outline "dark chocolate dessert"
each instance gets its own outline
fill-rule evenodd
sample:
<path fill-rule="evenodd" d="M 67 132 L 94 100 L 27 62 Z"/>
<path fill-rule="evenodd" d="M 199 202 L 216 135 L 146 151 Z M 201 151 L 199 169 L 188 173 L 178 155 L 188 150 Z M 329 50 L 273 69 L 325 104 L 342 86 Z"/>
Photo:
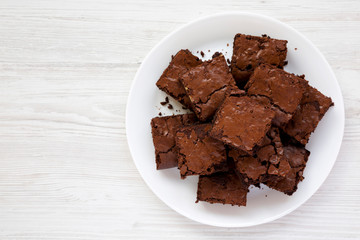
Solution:
<path fill-rule="evenodd" d="M 216 173 L 212 175 L 206 176 L 200 176 L 199 178 L 197 196 L 197 201 L 205 201 L 211 203 L 218 203 L 235 205 L 242 206 L 246 206 L 246 198 L 248 191 L 249 185 L 242 179 L 236 174 L 232 172 L 228 172 L 224 173 Z"/>
<path fill-rule="evenodd" d="M 224 100 L 226 95 L 231 89 L 235 87 L 235 83 L 230 73 L 224 57 L 222 54 L 218 55 L 214 54 L 214 58 L 199 65 L 191 69 L 179 78 L 184 87 L 187 94 L 191 101 L 192 109 L 201 121 L 206 121 L 213 117 L 213 116 L 220 105 Z"/>
<path fill-rule="evenodd" d="M 181 176 L 183 178 L 190 175 L 208 175 L 216 172 L 228 170 L 226 149 L 223 143 L 209 136 L 209 131 L 211 128 L 211 124 L 201 124 L 199 125 L 193 125 L 179 129 L 176 134 L 176 144 L 178 148 L 178 164 Z"/>
<path fill-rule="evenodd" d="M 165 92 L 177 100 L 185 106 L 185 107 L 190 108 L 191 104 L 189 99 L 182 85 L 179 81 L 179 76 L 191 68 L 197 66 L 203 62 L 195 56 L 188 50 L 180 50 L 172 59 L 168 67 L 164 71 L 160 78 L 156 84 L 158 88 Z"/>
<path fill-rule="evenodd" d="M 155 146 L 156 165 L 157 169 L 164 169 L 178 166 L 177 155 L 177 150 L 175 142 L 175 135 L 177 130 L 181 127 L 196 123 L 198 120 L 194 114 L 185 114 L 183 115 L 170 116 L 162 117 L 156 117 L 151 120 L 152 133 L 154 146 Z"/>
<path fill-rule="evenodd" d="M 263 64 L 256 68 L 245 87 L 249 95 L 264 97 L 268 99 L 273 106 L 274 109 L 277 109 L 273 124 L 279 127 L 285 126 L 292 117 L 300 103 L 305 90 L 304 86 L 307 81 L 293 74 L 288 73 L 283 70 L 267 64 Z"/>
<path fill-rule="evenodd" d="M 270 128 L 272 120 L 276 114 L 273 111 L 248 96 L 239 96 L 230 94 L 225 100 L 218 110 L 214 119 L 212 128 L 209 135 L 221 141 L 222 141 L 226 144 L 244 151 L 249 154 L 253 154 L 253 148 L 261 142 Z"/>
<path fill-rule="evenodd" d="M 270 64 L 281 68 L 285 65 L 285 61 L 287 53 L 287 40 L 282 40 L 274 39 L 267 37 L 260 37 L 241 34 L 237 34 L 234 39 L 233 48 L 233 54 L 231 64 L 231 71 L 233 76 L 239 87 L 243 87 L 246 83 L 256 67 L 261 64 L 264 63 Z"/>
<path fill-rule="evenodd" d="M 158 87 L 176 99 L 195 113 L 153 118 L 151 122 L 157 169 L 179 167 L 181 179 L 193 175 L 199 175 L 197 201 L 245 206 L 249 186 L 253 185 L 260 188 L 262 184 L 288 195 L 294 194 L 300 182 L 304 179 L 303 175 L 310 153 L 305 147 L 311 134 L 315 129 L 326 112 L 333 104 L 332 100 L 307 83 L 304 74 L 300 76 L 281 70 L 287 63 L 287 40 L 272 39 L 266 35 L 260 37 L 237 34 L 234 40 L 232 60 L 229 67 L 224 56 L 218 52 L 214 53 L 211 60 L 202 62 L 188 50 L 181 50 L 174 56 L 157 83 Z M 167 97 L 160 103 L 167 113 L 174 108 Z M 204 57 L 204 51 L 197 51 Z"/>
<path fill-rule="evenodd" d="M 294 138 L 302 144 L 305 145 L 308 141 L 312 132 L 313 132 L 324 115 L 330 107 L 334 105 L 334 104 L 330 98 L 324 95 L 316 89 L 312 87 L 306 83 L 306 89 L 303 97 L 300 104 L 297 109 L 293 117 L 283 129 L 289 135 Z"/>

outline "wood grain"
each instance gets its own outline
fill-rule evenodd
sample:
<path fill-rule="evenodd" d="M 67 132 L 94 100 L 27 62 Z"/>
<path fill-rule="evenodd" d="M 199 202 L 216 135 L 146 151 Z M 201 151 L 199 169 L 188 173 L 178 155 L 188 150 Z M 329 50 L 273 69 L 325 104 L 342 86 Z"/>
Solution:
<path fill-rule="evenodd" d="M 1 0 L 0 5 L 0 233 L 0 239 L 208 239 L 323 239 L 360 239 L 360 233 L 360 94 L 360 4 L 359 0 L 334 1 L 325 0 L 271 1 L 266 0 L 242 1 L 231 0 L 217 1 L 175 1 L 73 0 L 53 1 L 39 0 L 27 1 Z M 333 68 L 340 84 L 344 96 L 346 111 L 346 125 L 343 143 L 335 166 L 325 183 L 311 199 L 294 212 L 276 221 L 256 227 L 231 229 L 210 227 L 189 220 L 170 209 L 155 196 L 142 180 L 133 163 L 127 145 L 125 131 L 125 105 L 132 80 L 142 60 L 154 45 L 176 28 L 198 17 L 220 12 L 234 10 L 247 11 L 269 15 L 291 25 L 308 37 L 323 53 Z"/>

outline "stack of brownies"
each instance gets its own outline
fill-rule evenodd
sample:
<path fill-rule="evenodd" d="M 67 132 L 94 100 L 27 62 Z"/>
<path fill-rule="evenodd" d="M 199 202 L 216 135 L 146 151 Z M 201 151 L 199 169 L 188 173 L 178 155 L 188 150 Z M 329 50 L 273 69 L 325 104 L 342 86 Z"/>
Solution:
<path fill-rule="evenodd" d="M 181 179 L 191 175 L 199 175 L 197 201 L 245 206 L 247 193 L 250 185 L 260 186 L 261 183 L 291 196 L 297 189 L 297 185 L 303 178 L 303 174 L 310 152 L 304 148 L 310 136 L 329 107 L 333 105 L 331 98 L 327 97 L 308 84 L 303 75 L 299 76 L 287 72 L 282 69 L 286 63 L 287 41 L 275 39 L 265 36 L 261 37 L 237 34 L 234 40 L 232 61 L 229 67 L 222 53 L 215 53 L 210 61 L 202 61 L 187 50 L 181 50 L 174 56 L 156 84 L 162 90 L 194 112 L 194 113 L 153 118 L 151 122 L 157 170 L 175 167 L 179 167 Z"/>

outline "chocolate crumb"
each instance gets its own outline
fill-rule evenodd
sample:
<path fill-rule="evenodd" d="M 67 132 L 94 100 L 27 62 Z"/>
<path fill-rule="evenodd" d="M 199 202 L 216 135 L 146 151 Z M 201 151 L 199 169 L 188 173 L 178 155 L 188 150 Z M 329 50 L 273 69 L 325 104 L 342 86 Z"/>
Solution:
<path fill-rule="evenodd" d="M 284 60 L 284 65 L 285 67 L 288 63 L 287 59 L 285 62 Z"/>
<path fill-rule="evenodd" d="M 267 195 L 264 196 L 267 197 Z"/>
<path fill-rule="evenodd" d="M 173 109 L 173 107 L 170 103 L 168 106 L 168 109 Z"/>
<path fill-rule="evenodd" d="M 196 52 L 199 53 L 199 51 Z"/>
<path fill-rule="evenodd" d="M 227 43 L 227 46 L 229 46 L 229 43 Z"/>
<path fill-rule="evenodd" d="M 160 116 L 162 116 L 162 113 L 160 112 L 157 114 Z"/>
<path fill-rule="evenodd" d="M 200 52 L 200 53 L 203 58 L 204 56 L 205 55 L 203 51 Z"/>
<path fill-rule="evenodd" d="M 210 52 L 210 50 L 207 51 Z"/>
<path fill-rule="evenodd" d="M 231 64 L 230 60 L 228 59 L 227 58 L 227 63 L 230 64 Z"/>
<path fill-rule="evenodd" d="M 165 101 L 159 103 L 163 106 L 167 104 L 168 102 L 169 104 L 169 98 L 167 97 L 166 96 Z"/>
<path fill-rule="evenodd" d="M 298 48 L 295 48 L 295 52 L 297 49 Z"/>
<path fill-rule="evenodd" d="M 223 55 L 219 52 L 215 52 L 212 56 L 212 58 L 219 57 L 217 56 Z"/>

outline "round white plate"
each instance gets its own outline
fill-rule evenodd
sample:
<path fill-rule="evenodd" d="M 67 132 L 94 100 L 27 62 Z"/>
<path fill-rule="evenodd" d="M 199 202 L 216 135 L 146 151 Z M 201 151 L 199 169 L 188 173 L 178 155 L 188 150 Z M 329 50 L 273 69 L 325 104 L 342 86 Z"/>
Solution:
<path fill-rule="evenodd" d="M 131 88 L 127 104 L 126 115 L 126 131 L 130 150 L 134 161 L 142 177 L 155 194 L 170 207 L 179 213 L 191 219 L 205 224 L 224 227 L 242 227 L 256 225 L 274 220 L 289 213 L 301 205 L 313 195 L 325 180 L 336 160 L 341 145 L 344 128 L 344 108 L 342 95 L 335 76 L 328 63 L 316 47 L 300 33 L 291 27 L 270 17 L 249 13 L 232 12 L 214 15 L 196 20 L 171 33 L 152 49 L 143 62 L 136 75 Z M 211 204 L 204 202 L 195 203 L 198 177 L 196 176 L 189 177 L 185 180 L 180 179 L 179 172 L 176 168 L 157 171 L 155 165 L 155 156 L 151 133 L 150 120 L 161 112 L 165 115 L 178 114 L 184 111 L 176 101 L 171 99 L 175 109 L 171 111 L 159 104 L 167 96 L 157 88 L 155 84 L 163 71 L 168 65 L 172 55 L 176 54 L 180 49 L 190 49 L 195 55 L 202 57 L 197 51 L 203 51 L 206 59 L 210 58 L 215 51 L 222 51 L 226 57 L 231 59 L 233 39 L 236 33 L 241 33 L 260 36 L 266 34 L 274 38 L 284 39 L 288 40 L 288 64 L 284 70 L 297 74 L 305 74 L 310 84 L 332 99 L 335 104 L 326 114 L 311 137 L 306 147 L 311 153 L 307 166 L 304 173 L 305 179 L 298 186 L 298 190 L 291 197 L 264 186 L 260 189 L 252 187 L 248 195 L 246 207 L 216 204 Z"/>

